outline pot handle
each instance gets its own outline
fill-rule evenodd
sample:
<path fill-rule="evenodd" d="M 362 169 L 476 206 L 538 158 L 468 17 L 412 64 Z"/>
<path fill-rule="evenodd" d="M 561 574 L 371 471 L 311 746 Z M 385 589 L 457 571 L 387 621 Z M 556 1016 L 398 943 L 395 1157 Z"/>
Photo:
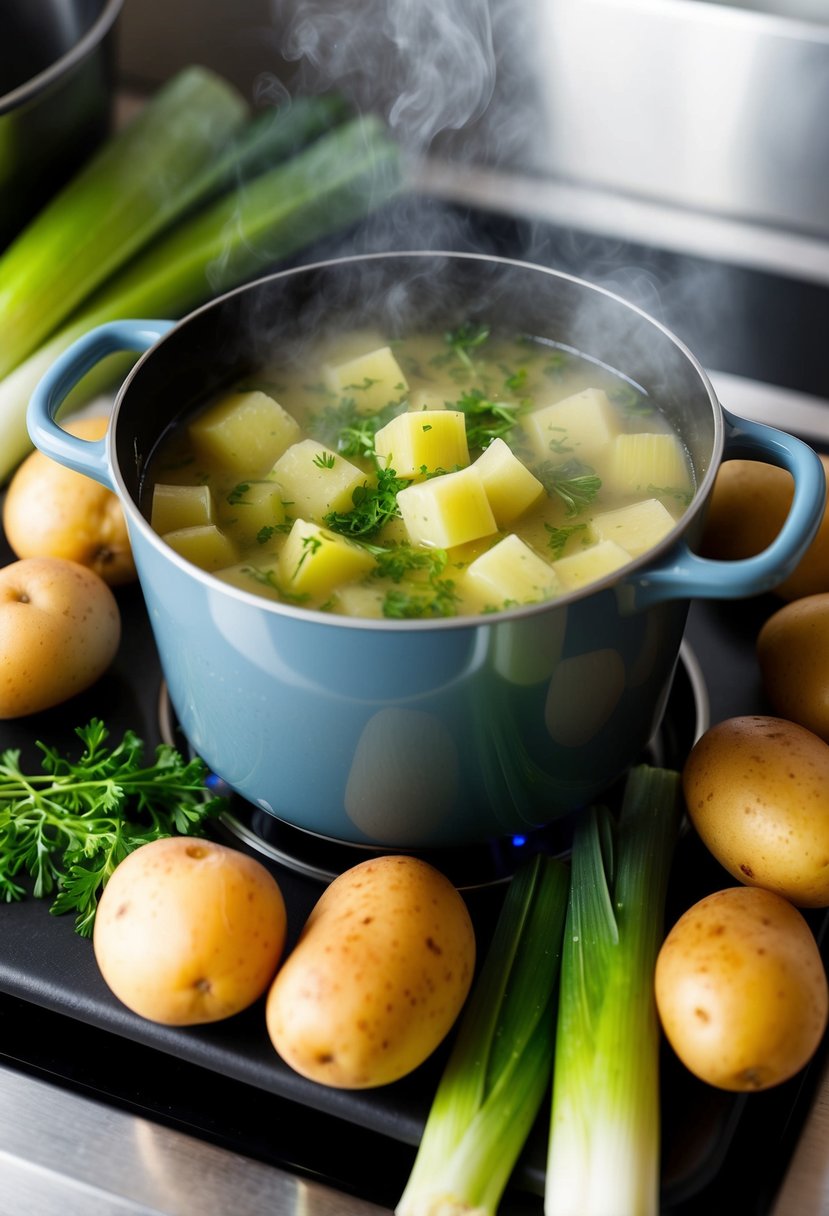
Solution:
<path fill-rule="evenodd" d="M 61 406 L 71 390 L 93 366 L 110 354 L 127 351 L 144 352 L 156 343 L 172 326 L 175 322 L 158 320 L 122 320 L 101 325 L 89 331 L 67 348 L 41 378 L 30 399 L 27 412 L 27 425 L 30 437 L 37 448 L 64 466 L 93 478 L 110 489 L 114 488 L 106 453 L 106 439 L 86 440 L 71 435 L 55 421 Z"/>
<path fill-rule="evenodd" d="M 787 433 L 760 423 L 740 418 L 723 409 L 725 428 L 725 459 L 747 459 L 766 462 L 788 470 L 794 479 L 794 495 L 788 516 L 774 541 L 760 553 L 750 558 L 727 561 L 702 558 L 693 553 L 683 540 L 661 560 L 630 581 L 637 609 L 667 600 L 699 598 L 737 599 L 763 593 L 783 581 L 793 570 L 815 536 L 826 508 L 827 488 L 823 466 L 817 454 L 804 442 Z"/>

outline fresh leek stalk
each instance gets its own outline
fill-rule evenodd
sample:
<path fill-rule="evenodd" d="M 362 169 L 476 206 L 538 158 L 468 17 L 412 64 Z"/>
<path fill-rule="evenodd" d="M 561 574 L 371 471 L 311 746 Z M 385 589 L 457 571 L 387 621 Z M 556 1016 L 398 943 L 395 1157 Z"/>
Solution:
<path fill-rule="evenodd" d="M 215 160 L 209 162 L 191 185 L 191 192 L 200 207 L 218 195 L 260 174 L 296 154 L 318 137 L 350 118 L 349 107 L 343 98 L 335 93 L 309 97 L 300 97 L 259 112 L 240 128 Z"/>
<path fill-rule="evenodd" d="M 432 1103 L 412 1172 L 396 1210 L 398 1216 L 446 1216 L 463 1212 L 494 1214 L 547 1090 L 553 1053 L 555 996 L 567 899 L 568 871 L 564 863 L 538 855 L 512 878 L 487 956 L 458 1027 L 458 1033 Z"/>
<path fill-rule="evenodd" d="M 31 447 L 26 427 L 26 410 L 29 397 L 46 370 L 73 341 L 101 323 L 124 318 L 177 318 L 221 291 L 236 286 L 323 235 L 339 230 L 389 199 L 400 186 L 400 152 L 380 119 L 370 116 L 350 120 L 321 137 L 302 152 L 215 200 L 212 204 L 179 222 L 95 293 L 69 323 L 0 382 L 0 482 L 4 481 Z M 95 381 L 87 376 L 86 392 Z"/>
<path fill-rule="evenodd" d="M 658 1211 L 660 1135 L 659 1082 L 659 1031 L 653 991 L 654 966 L 663 935 L 664 908 L 669 871 L 680 818 L 680 778 L 676 772 L 641 765 L 630 772 L 617 825 L 605 808 L 591 809 L 578 823 L 572 850 L 570 897 L 565 930 L 553 1079 L 552 1107 L 545 1199 L 545 1216 L 654 1216 Z"/>
<path fill-rule="evenodd" d="M 184 69 L 161 89 L 123 130 L 108 140 L 0 255 L 0 377 L 6 374 L 41 343 L 87 295 L 197 199 L 205 168 L 218 157 L 230 137 L 248 119 L 248 109 L 241 95 L 219 77 L 200 67 Z"/>

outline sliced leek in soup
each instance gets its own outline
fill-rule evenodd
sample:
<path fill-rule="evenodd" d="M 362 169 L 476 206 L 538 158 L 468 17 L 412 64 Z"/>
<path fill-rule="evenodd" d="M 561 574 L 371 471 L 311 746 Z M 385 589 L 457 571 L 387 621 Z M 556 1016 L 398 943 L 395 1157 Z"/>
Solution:
<path fill-rule="evenodd" d="M 694 494 L 693 470 L 682 442 L 649 397 L 621 377 L 577 353 L 534 338 L 501 336 L 484 327 L 465 325 L 453 331 L 390 341 L 383 333 L 358 332 L 322 341 L 296 364 L 277 362 L 214 398 L 164 440 L 153 457 L 146 492 L 151 525 L 182 557 L 233 586 L 290 604 L 347 616 L 402 619 L 489 613 L 560 597 L 617 571 L 658 543 L 673 527 Z"/>

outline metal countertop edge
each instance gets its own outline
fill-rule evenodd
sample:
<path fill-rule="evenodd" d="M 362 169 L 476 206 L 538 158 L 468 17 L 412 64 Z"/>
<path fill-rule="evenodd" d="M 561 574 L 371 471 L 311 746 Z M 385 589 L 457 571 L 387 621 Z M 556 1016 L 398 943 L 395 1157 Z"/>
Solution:
<path fill-rule="evenodd" d="M 0 1065 L 0 1216 L 119 1216 L 210 1216 L 235 1212 L 243 1216 L 337 1216 L 375 1216 L 386 1209 L 222 1148 Z"/>
<path fill-rule="evenodd" d="M 569 182 L 479 166 L 453 164 L 436 158 L 425 158 L 410 164 L 409 175 L 412 186 L 422 194 L 453 203 L 469 205 L 532 221 L 552 223 L 678 253 L 779 274 L 829 285 L 829 240 L 825 236 L 763 225 L 749 220 L 687 210 L 656 201 Z"/>

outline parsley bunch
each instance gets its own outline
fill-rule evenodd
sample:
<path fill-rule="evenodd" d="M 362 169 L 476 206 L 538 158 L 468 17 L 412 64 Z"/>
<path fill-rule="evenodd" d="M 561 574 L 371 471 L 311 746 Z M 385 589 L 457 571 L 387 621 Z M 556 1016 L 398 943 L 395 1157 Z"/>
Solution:
<path fill-rule="evenodd" d="M 101 720 L 95 719 L 76 731 L 85 748 L 76 763 L 40 742 L 42 772 L 32 775 L 22 772 L 19 750 L 7 750 L 0 755 L 0 896 L 10 903 L 26 894 L 14 878 L 25 871 L 34 879 L 33 895 L 43 897 L 58 891 L 50 910 L 55 914 L 76 911 L 75 930 L 83 936 L 91 936 L 99 893 L 120 861 L 140 845 L 174 834 L 200 835 L 207 820 L 218 815 L 225 807 L 225 799 L 208 796 L 205 787 L 206 767 L 200 759 L 185 761 L 171 745 L 158 746 L 153 763 L 144 764 L 144 744 L 131 730 L 115 748 L 105 745 L 109 734 Z"/>

